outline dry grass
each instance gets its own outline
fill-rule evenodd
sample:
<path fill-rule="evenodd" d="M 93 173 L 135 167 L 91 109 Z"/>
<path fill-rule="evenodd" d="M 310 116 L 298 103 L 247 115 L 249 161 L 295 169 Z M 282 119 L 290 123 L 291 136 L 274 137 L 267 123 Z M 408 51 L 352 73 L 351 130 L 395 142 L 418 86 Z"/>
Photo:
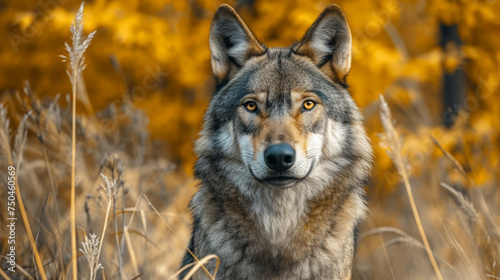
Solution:
<path fill-rule="evenodd" d="M 6 155 L 9 166 L 15 166 L 15 170 L 19 171 L 20 166 L 22 161 L 26 145 L 27 127 L 26 122 L 31 112 L 29 112 L 24 116 L 19 125 L 15 137 L 14 146 L 14 150 L 12 151 L 9 144 L 10 140 L 10 132 L 9 121 L 7 118 L 7 109 L 0 104 L 0 141 L 3 153 Z M 39 270 L 40 277 L 45 280 L 47 279 L 46 273 L 34 239 L 30 223 L 28 219 L 22 196 L 20 190 L 18 180 L 15 180 L 15 189 L 17 202 L 19 211 L 21 214 L 23 223 L 26 229 L 27 235 L 29 239 L 29 242 L 33 251 L 33 255 Z M 15 157 L 16 162 L 13 161 Z"/>
<path fill-rule="evenodd" d="M 402 155 L 402 143 L 393 125 L 393 120 L 388 106 L 382 95 L 380 96 L 381 110 L 380 116 L 385 130 L 384 139 L 387 153 L 393 161 L 399 173 L 403 180 L 410 203 L 413 214 L 418 227 L 418 229 L 431 263 L 438 279 L 442 280 L 443 278 L 435 260 L 434 255 L 431 249 L 420 219 L 420 216 L 417 209 L 410 184 L 407 169 L 407 164 Z"/>
<path fill-rule="evenodd" d="M 442 144 L 425 129 L 415 132 L 410 132 L 401 127 L 395 127 L 388 105 L 382 96 L 380 101 L 381 113 L 381 120 L 385 130 L 380 142 L 386 150 L 402 180 L 402 186 L 409 200 L 409 206 L 401 200 L 404 194 L 399 188 L 384 197 L 373 193 L 369 206 L 371 213 L 361 236 L 359 251 L 356 257 L 354 278 L 359 279 L 494 279 L 500 275 L 499 258 L 500 241 L 498 227 L 499 215 L 494 206 L 500 197 L 495 181 L 479 186 L 452 153 L 446 150 Z M 417 167 L 405 154 L 405 141 L 401 135 L 402 130 L 407 137 L 421 137 L 420 142 L 429 137 L 442 156 L 430 153 Z M 454 133 L 461 130 L 459 121 L 457 126 L 447 133 Z M 412 215 L 416 224 L 410 224 Z M 443 183 L 448 180 L 454 183 Z"/>
<path fill-rule="evenodd" d="M 151 140 L 146 129 L 147 119 L 142 112 L 132 107 L 127 97 L 112 104 L 103 111 L 89 115 L 78 113 L 79 84 L 84 82 L 80 77 L 85 65 L 83 55 L 93 34 L 83 39 L 83 5 L 78 12 L 72 28 L 72 46 L 66 45 L 68 52 L 68 75 L 73 86 L 72 97 L 67 96 L 65 109 L 60 108 L 59 96 L 52 100 L 40 100 L 26 82 L 23 96 L 18 94 L 16 99 L 8 101 L 21 111 L 11 111 L 8 117 L 6 108 L 2 106 L 0 141 L 2 152 L 9 160 L 0 164 L 6 171 L 7 165 L 17 166 L 19 186 L 16 186 L 18 207 L 24 222 L 17 230 L 17 272 L 10 276 L 1 271 L 2 278 L 54 279 L 79 278 L 99 279 L 106 278 L 132 279 L 138 277 L 153 279 L 165 273 L 174 273 L 179 267 L 180 257 L 185 249 L 186 240 L 175 246 L 169 243 L 170 232 L 163 232 L 160 219 L 155 218 L 141 199 L 142 194 L 149 194 L 157 204 L 162 205 L 161 215 L 167 215 L 173 227 L 184 236 L 189 235 L 189 217 L 188 213 L 171 215 L 168 211 L 179 214 L 179 209 L 185 209 L 193 188 L 180 188 L 192 184 L 190 179 L 181 173 L 173 170 L 175 166 L 157 155 L 166 149 L 162 144 Z M 10 119 L 18 120 L 18 130 L 13 140 L 10 134 Z M 170 263 L 164 259 L 167 252 L 176 256 Z M 185 199 L 173 200 L 175 194 L 179 195 Z M 82 234 L 78 234 L 76 226 L 83 228 Z M 28 201 L 26 208 L 22 203 L 24 198 Z M 93 233 L 100 231 L 100 239 Z M 2 220 L 7 214 L 2 211 Z M 136 204 L 132 209 L 127 206 Z M 79 247 L 82 254 L 77 254 Z"/>
<path fill-rule="evenodd" d="M 151 139 L 146 128 L 148 121 L 144 114 L 133 106 L 126 95 L 103 110 L 95 113 L 87 101 L 87 92 L 79 90 L 84 80 L 79 78 L 84 67 L 83 54 L 92 36 L 84 40 L 82 31 L 83 17 L 80 9 L 72 28 L 73 46 L 68 48 L 69 75 L 73 88 L 72 95 L 43 100 L 26 85 L 23 93 L 5 101 L 10 105 L 9 116 L 4 106 L 0 107 L 0 143 L 4 160 L 0 161 L 0 168 L 5 171 L 8 165 L 16 166 L 18 178 L 16 189 L 19 212 L 22 218 L 17 230 L 17 273 L 9 274 L 2 263 L 0 276 L 5 279 L 175 279 L 180 272 L 189 269 L 191 275 L 201 268 L 209 279 L 216 279 L 217 270 L 209 272 L 203 265 L 214 258 L 219 263 L 217 256 L 206 256 L 195 263 L 179 269 L 190 233 L 190 219 L 187 204 L 195 189 L 195 182 L 166 159 L 166 145 Z M 395 184 L 402 187 L 382 194 L 374 186 L 387 178 L 376 174 L 368 188 L 371 212 L 362 232 L 353 275 L 355 279 L 500 279 L 500 243 L 498 203 L 500 196 L 496 182 L 477 183 L 471 173 L 473 162 L 463 167 L 463 160 L 454 157 L 467 154 L 467 150 L 448 150 L 450 145 L 441 144 L 441 139 L 434 137 L 432 151 L 421 163 L 421 168 L 415 167 L 405 154 L 408 138 L 428 139 L 428 131 L 394 126 L 393 119 L 403 124 L 405 118 L 415 118 L 410 109 L 392 101 L 402 113 L 390 115 L 388 104 L 382 101 L 373 105 L 382 106 L 381 122 L 385 125 L 385 136 L 381 142 L 390 150 L 395 169 L 403 180 Z M 13 137 L 10 132 L 10 119 L 18 127 Z M 451 133 L 465 129 L 459 126 L 444 133 Z M 2 206 L 0 217 L 4 221 L 7 216 Z M 1 175 L 2 183 L 7 181 L 4 171 Z M 2 242 L 2 254 L 7 250 Z M 483 168 L 495 170 L 498 166 Z M 4 197 L 4 187 L 0 193 Z"/>

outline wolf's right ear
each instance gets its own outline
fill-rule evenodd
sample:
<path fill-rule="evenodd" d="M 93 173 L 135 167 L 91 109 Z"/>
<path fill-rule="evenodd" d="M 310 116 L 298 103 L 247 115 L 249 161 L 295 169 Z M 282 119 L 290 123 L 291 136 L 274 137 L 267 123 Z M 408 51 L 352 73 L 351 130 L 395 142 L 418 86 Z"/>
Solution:
<path fill-rule="evenodd" d="M 217 78 L 218 82 L 232 78 L 249 58 L 265 53 L 266 49 L 258 41 L 236 12 L 230 5 L 222 4 L 216 12 L 213 18 L 210 29 L 209 41 L 211 53 L 211 62 L 214 74 Z"/>

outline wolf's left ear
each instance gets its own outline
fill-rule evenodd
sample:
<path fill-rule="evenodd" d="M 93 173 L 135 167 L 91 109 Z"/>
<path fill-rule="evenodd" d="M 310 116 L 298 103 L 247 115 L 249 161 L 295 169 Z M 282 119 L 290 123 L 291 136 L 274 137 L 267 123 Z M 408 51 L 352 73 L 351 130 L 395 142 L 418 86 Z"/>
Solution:
<path fill-rule="evenodd" d="M 351 64 L 351 57 L 352 39 L 347 19 L 341 8 L 334 4 L 328 6 L 319 16 L 306 33 L 300 42 L 294 49 L 295 53 L 309 57 L 318 67 L 324 73 L 335 82 L 345 84 L 347 75 L 349 72 Z"/>
<path fill-rule="evenodd" d="M 249 58 L 265 53 L 266 49 L 258 41 L 233 8 L 228 5 L 224 4 L 219 7 L 214 16 L 210 28 L 209 41 L 211 53 L 211 60 L 213 71 L 219 82 L 232 78 Z"/>

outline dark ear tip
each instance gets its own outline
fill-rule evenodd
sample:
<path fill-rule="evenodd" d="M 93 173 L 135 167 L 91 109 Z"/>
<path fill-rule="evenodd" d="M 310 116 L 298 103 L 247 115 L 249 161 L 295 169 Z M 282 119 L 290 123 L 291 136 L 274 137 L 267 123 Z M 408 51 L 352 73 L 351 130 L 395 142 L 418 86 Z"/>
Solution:
<path fill-rule="evenodd" d="M 325 16 L 331 16 L 335 15 L 340 17 L 346 19 L 345 13 L 344 12 L 341 8 L 341 7 L 335 4 L 330 4 L 324 9 L 323 14 Z"/>
<path fill-rule="evenodd" d="M 235 12 L 234 8 L 227 4 L 222 4 L 217 10 L 214 15 L 213 19 L 217 19 L 217 18 L 226 16 L 230 16 L 235 17 L 233 16 L 237 15 L 236 10 Z"/>

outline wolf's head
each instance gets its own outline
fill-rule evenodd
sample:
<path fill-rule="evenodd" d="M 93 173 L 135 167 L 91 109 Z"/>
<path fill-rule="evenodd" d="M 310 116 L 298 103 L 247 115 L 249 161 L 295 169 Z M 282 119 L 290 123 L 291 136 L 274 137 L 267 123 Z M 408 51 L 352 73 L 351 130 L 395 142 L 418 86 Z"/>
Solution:
<path fill-rule="evenodd" d="M 325 186 L 346 168 L 350 166 L 350 176 L 362 179 L 368 174 L 371 149 L 362 126 L 362 117 L 347 90 L 346 79 L 351 63 L 351 35 L 345 15 L 337 5 L 329 5 L 318 17 L 299 43 L 287 48 L 267 48 L 258 41 L 231 6 L 223 5 L 215 13 L 210 31 L 210 45 L 212 66 L 216 79 L 217 87 L 205 117 L 204 131 L 196 144 L 196 151 L 199 156 L 196 167 L 196 175 L 202 179 L 211 173 L 227 174 L 238 186 L 256 185 L 275 188 L 288 188 L 304 182 Z"/>

